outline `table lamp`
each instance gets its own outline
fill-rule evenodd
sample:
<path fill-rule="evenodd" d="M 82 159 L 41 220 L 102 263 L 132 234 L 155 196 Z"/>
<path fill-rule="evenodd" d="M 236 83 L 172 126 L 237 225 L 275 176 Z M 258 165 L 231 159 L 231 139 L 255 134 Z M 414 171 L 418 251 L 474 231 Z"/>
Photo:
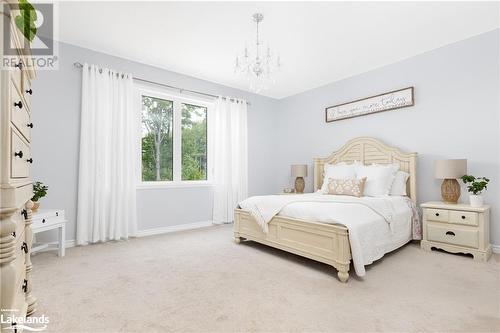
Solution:
<path fill-rule="evenodd" d="M 291 173 L 292 177 L 296 177 L 295 184 L 295 192 L 298 193 L 303 193 L 305 186 L 305 182 L 303 177 L 307 177 L 307 165 L 292 165 L 291 168 Z"/>
<path fill-rule="evenodd" d="M 443 179 L 443 182 L 441 186 L 441 195 L 444 202 L 448 203 L 452 203 L 456 204 L 460 196 L 461 190 L 460 184 L 458 183 L 457 178 L 460 178 L 467 173 L 467 159 L 448 159 L 444 160 L 436 160 L 435 165 L 435 179 Z"/>

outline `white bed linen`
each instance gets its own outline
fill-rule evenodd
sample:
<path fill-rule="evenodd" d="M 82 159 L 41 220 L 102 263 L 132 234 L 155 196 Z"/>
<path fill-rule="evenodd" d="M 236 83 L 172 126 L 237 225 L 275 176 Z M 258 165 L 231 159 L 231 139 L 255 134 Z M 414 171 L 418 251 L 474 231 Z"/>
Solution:
<path fill-rule="evenodd" d="M 349 230 L 349 237 L 353 262 L 356 274 L 363 277 L 366 273 L 364 265 L 368 265 L 381 258 L 385 254 L 398 248 L 412 240 L 412 211 L 407 202 L 408 198 L 404 197 L 387 197 L 376 198 L 389 202 L 394 210 L 391 223 L 387 223 L 381 216 L 366 206 L 343 203 L 307 202 L 299 202 L 291 203 L 284 207 L 278 215 L 305 220 L 324 223 L 345 225 Z"/>
<path fill-rule="evenodd" d="M 323 223 L 340 224 L 345 225 L 349 230 L 349 237 L 353 262 L 357 276 L 365 276 L 365 266 L 380 258 L 385 254 L 403 245 L 412 239 L 412 217 L 413 212 L 408 203 L 409 199 L 405 197 L 360 197 L 362 198 L 331 195 L 325 195 L 318 192 L 311 194 L 284 196 L 270 196 L 252 197 L 240 203 L 240 207 L 251 212 L 263 229 L 267 232 L 267 224 L 276 215 Z"/>

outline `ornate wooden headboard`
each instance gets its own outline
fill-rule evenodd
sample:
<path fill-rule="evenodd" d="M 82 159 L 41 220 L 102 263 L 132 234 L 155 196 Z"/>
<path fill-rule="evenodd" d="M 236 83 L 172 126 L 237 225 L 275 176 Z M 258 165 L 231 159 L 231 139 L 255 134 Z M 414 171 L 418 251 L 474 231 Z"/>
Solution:
<path fill-rule="evenodd" d="M 398 163 L 402 171 L 408 172 L 410 176 L 407 183 L 407 195 L 416 203 L 416 165 L 417 153 L 405 153 L 394 147 L 388 146 L 373 138 L 365 137 L 359 137 L 349 141 L 339 150 L 333 153 L 329 156 L 325 158 L 314 158 L 314 191 L 318 190 L 321 186 L 323 182 L 324 163 L 352 162 L 358 161 L 366 165 L 374 163 L 381 164 L 385 164 Z"/>

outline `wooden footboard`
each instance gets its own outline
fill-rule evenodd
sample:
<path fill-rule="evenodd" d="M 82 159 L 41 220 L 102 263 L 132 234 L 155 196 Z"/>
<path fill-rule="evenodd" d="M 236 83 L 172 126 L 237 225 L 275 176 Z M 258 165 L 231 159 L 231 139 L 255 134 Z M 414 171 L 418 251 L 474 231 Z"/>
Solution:
<path fill-rule="evenodd" d="M 241 209 L 235 209 L 234 237 L 235 242 L 239 243 L 243 239 L 251 240 L 308 258 L 331 265 L 338 270 L 338 277 L 340 281 L 347 282 L 349 275 L 349 270 L 351 255 L 347 228 L 343 226 L 302 221 L 302 220 L 278 216 L 274 217 L 269 224 L 269 233 L 265 234 L 249 212 Z"/>

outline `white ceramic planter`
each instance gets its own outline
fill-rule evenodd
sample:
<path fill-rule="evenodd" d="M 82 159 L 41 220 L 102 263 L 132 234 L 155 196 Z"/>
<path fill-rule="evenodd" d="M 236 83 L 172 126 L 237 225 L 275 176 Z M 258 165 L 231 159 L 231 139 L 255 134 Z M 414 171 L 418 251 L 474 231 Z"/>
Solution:
<path fill-rule="evenodd" d="M 472 195 L 472 194 L 468 197 L 470 197 L 470 203 L 471 207 L 479 207 L 483 206 L 484 200 L 482 195 Z"/>

